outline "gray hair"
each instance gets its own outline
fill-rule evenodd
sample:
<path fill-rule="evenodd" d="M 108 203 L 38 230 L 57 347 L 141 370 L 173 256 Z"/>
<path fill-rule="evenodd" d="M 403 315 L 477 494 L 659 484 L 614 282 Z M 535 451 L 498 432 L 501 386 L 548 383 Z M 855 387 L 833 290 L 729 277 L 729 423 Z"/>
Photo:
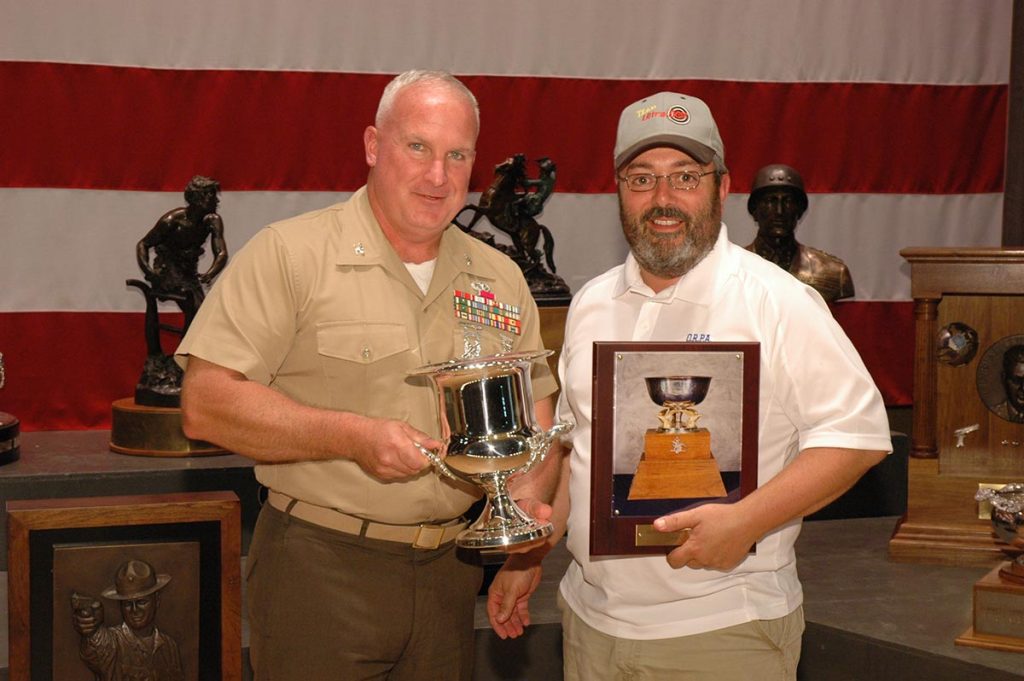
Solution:
<path fill-rule="evenodd" d="M 390 81 L 384 90 L 379 103 L 375 118 L 375 126 L 379 128 L 384 119 L 388 116 L 400 91 L 411 85 L 419 83 L 425 83 L 438 86 L 445 86 L 462 95 L 471 106 L 473 111 L 477 129 L 480 125 L 479 106 L 476 98 L 470 90 L 459 80 L 450 73 L 443 71 L 421 70 L 410 70 L 400 74 Z"/>

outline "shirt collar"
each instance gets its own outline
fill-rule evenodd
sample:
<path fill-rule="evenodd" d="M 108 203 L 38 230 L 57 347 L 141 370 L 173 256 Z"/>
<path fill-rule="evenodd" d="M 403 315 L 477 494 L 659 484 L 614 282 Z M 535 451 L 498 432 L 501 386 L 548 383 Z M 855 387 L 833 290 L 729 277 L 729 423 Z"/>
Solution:
<path fill-rule="evenodd" d="M 351 221 L 351 229 L 347 229 L 337 250 L 337 264 L 351 266 L 386 264 L 397 265 L 401 264 L 396 252 L 385 236 L 370 206 L 365 185 L 353 194 L 347 206 L 356 212 L 358 219 Z M 437 269 L 449 269 L 456 273 L 465 272 L 475 277 L 493 278 L 482 259 L 473 257 L 466 241 L 460 238 L 461 230 L 453 224 L 448 227 L 443 234 L 439 248 Z"/>
<path fill-rule="evenodd" d="M 144 639 L 138 636 L 133 629 L 129 627 L 126 622 L 122 622 L 121 629 L 123 634 L 141 644 Z M 153 652 L 162 645 L 164 644 L 164 637 L 162 637 L 160 630 L 154 625 L 153 642 Z"/>
<path fill-rule="evenodd" d="M 356 214 L 357 219 L 349 221 L 343 234 L 339 236 L 340 240 L 337 249 L 337 264 L 347 266 L 375 265 L 383 263 L 389 259 L 398 260 L 397 256 L 384 235 L 372 211 L 368 198 L 367 190 L 365 185 L 354 193 L 346 205 L 346 210 L 352 209 Z"/>

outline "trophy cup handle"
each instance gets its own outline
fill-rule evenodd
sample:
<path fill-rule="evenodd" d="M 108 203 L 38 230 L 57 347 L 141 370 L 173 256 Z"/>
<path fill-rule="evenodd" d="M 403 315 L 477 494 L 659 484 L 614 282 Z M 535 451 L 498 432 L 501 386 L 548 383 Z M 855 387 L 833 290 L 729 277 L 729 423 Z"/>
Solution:
<path fill-rule="evenodd" d="M 552 443 L 556 439 L 569 432 L 573 429 L 573 425 L 565 421 L 556 424 L 546 432 L 540 432 L 528 439 L 531 452 L 530 458 L 527 464 L 516 473 L 521 474 L 529 470 L 535 465 L 543 461 L 546 457 Z"/>
<path fill-rule="evenodd" d="M 413 443 L 439 472 L 453 480 L 462 482 L 462 479 L 455 475 L 448 467 L 439 455 L 437 451 L 431 450 L 424 447 L 418 442 Z"/>

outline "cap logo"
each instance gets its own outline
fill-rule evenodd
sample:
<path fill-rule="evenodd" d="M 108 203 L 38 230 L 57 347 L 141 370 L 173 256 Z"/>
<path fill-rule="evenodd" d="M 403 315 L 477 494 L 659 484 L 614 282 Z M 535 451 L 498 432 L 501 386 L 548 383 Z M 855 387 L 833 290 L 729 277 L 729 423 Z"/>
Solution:
<path fill-rule="evenodd" d="M 681 106 L 675 106 L 668 110 L 668 118 L 673 122 L 682 125 L 688 124 L 690 116 L 687 110 Z"/>
<path fill-rule="evenodd" d="M 641 121 L 646 120 L 654 116 L 657 108 L 654 104 L 649 106 L 640 108 L 636 111 L 637 116 Z"/>
<path fill-rule="evenodd" d="M 645 107 L 641 108 L 636 111 L 639 120 L 644 121 L 656 118 L 666 118 L 674 123 L 681 125 L 687 124 L 690 119 L 690 115 L 684 107 L 678 105 L 670 108 L 667 112 L 663 111 L 658 111 L 655 105 Z"/>

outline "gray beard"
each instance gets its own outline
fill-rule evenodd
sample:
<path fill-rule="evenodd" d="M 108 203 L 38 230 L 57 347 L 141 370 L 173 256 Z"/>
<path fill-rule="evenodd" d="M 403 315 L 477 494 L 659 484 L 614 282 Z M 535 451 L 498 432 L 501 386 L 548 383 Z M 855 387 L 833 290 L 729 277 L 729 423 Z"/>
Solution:
<path fill-rule="evenodd" d="M 633 254 L 642 269 L 660 278 L 669 279 L 683 276 L 701 262 L 713 248 L 720 230 L 721 216 L 720 202 L 716 193 L 709 206 L 695 215 L 690 215 L 676 208 L 651 208 L 635 219 L 627 215 L 620 200 L 620 218 L 625 236 Z M 677 235 L 660 235 L 646 231 L 646 221 L 660 217 L 680 218 L 686 226 L 686 238 L 681 244 L 676 241 Z"/>

